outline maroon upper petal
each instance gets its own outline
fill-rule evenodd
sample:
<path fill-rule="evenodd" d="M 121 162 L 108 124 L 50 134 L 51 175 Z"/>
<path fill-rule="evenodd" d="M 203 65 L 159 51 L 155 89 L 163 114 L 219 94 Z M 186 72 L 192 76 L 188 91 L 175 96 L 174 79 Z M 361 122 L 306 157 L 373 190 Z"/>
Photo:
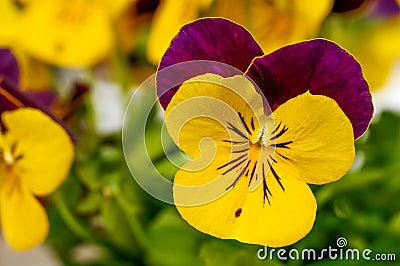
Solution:
<path fill-rule="evenodd" d="M 398 16 L 400 13 L 400 6 L 396 0 L 375 0 L 369 2 L 369 8 L 370 8 L 369 12 L 369 16 L 373 18 L 374 17 L 385 17 Z"/>
<path fill-rule="evenodd" d="M 9 111 L 14 110 L 18 108 L 29 107 L 38 109 L 50 116 L 53 120 L 63 126 L 64 128 L 71 137 L 72 141 L 76 142 L 77 138 L 61 119 L 60 119 L 53 114 L 48 106 L 45 105 L 47 100 L 50 100 L 50 93 L 43 93 L 42 95 L 25 92 L 20 90 L 15 84 L 11 82 L 7 79 L 1 80 L 0 78 L 0 114 L 5 111 Z M 2 132 L 5 129 L 0 120 L 0 128 Z"/>
<path fill-rule="evenodd" d="M 176 68 L 174 77 L 158 73 L 157 82 L 157 91 L 161 104 L 165 109 L 178 88 L 175 84 L 180 84 L 184 81 L 195 76 L 206 73 L 212 73 L 219 74 L 226 77 L 232 75 L 232 71 L 228 68 L 222 67 L 222 64 L 214 64 L 210 61 L 220 62 L 235 68 L 243 72 L 247 69 L 255 57 L 263 55 L 262 50 L 249 32 L 239 25 L 225 19 L 219 18 L 207 18 L 197 20 L 183 27 L 172 41 L 168 49 L 165 53 L 162 59 L 158 71 L 179 63 L 191 61 L 208 60 L 197 64 Z"/>
<path fill-rule="evenodd" d="M 33 107 L 41 109 L 48 109 L 48 108 L 54 100 L 56 96 L 54 92 L 49 90 L 42 91 L 28 92 L 24 92 L 20 90 L 17 85 L 19 82 L 19 67 L 16 59 L 9 49 L 0 48 L 0 113 L 7 110 L 13 110 L 20 107 Z"/>
<path fill-rule="evenodd" d="M 9 49 L 1 48 L 0 49 L 0 76 L 2 76 L 8 79 L 17 84 L 18 84 L 19 80 L 19 69 L 18 64 L 16 59 Z"/>
<path fill-rule="evenodd" d="M 359 64 L 351 55 L 334 43 L 326 40 L 318 39 L 284 47 L 270 54 L 256 59 L 247 72 L 248 76 L 254 80 L 263 92 L 270 105 L 272 111 L 288 100 L 309 90 L 313 94 L 318 94 L 327 96 L 335 100 L 350 120 L 353 126 L 354 134 L 356 139 L 364 133 L 368 126 L 373 114 L 373 108 L 370 91 L 367 83 L 362 74 L 361 68 Z"/>

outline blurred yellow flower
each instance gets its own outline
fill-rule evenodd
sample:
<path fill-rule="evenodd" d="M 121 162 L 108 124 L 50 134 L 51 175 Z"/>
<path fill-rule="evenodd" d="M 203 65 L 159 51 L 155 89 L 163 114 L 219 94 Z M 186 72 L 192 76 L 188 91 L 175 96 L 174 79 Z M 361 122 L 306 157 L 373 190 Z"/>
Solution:
<path fill-rule="evenodd" d="M 6 240 L 11 247 L 16 250 L 27 250 L 43 242 L 48 235 L 49 223 L 45 209 L 36 198 L 48 195 L 58 188 L 67 175 L 69 171 L 74 155 L 73 145 L 69 136 L 63 128 L 49 117 L 37 109 L 29 108 L 20 108 L 13 111 L 7 111 L 2 114 L 1 119 L 6 131 L 0 134 L 0 223 Z"/>
<path fill-rule="evenodd" d="M 364 74 L 372 90 L 380 89 L 384 84 L 388 78 L 394 65 L 400 58 L 400 14 L 395 16 L 374 18 L 361 16 L 356 17 L 336 14 L 332 14 L 327 20 L 323 32 L 323 36 L 338 43 L 355 56 L 362 66 Z"/>
<path fill-rule="evenodd" d="M 0 45 L 3 46 L 13 46 L 14 42 L 13 38 L 15 34 L 16 25 L 18 21 L 19 9 L 17 5 L 16 4 L 17 1 L 7 0 L 3 0 L 1 1 L 0 2 Z"/>
<path fill-rule="evenodd" d="M 147 47 L 147 57 L 150 62 L 155 65 L 159 64 L 160 59 L 168 47 L 170 42 L 182 26 L 194 20 L 200 16 L 200 12 L 206 10 L 210 5 L 213 0 L 182 0 L 178 1 L 174 0 L 161 0 L 159 5 L 154 15 L 149 35 Z"/>
<path fill-rule="evenodd" d="M 200 0 L 192 1 L 186 0 L 182 1 L 166 0 L 162 0 L 156 12 L 151 25 L 147 49 L 147 57 L 150 62 L 157 65 L 172 39 L 183 25 L 188 23 L 197 18 L 202 16 L 223 17 L 231 20 L 246 27 L 255 37 L 259 42 L 265 53 L 269 53 L 285 45 L 316 37 L 323 21 L 330 11 L 333 4 L 333 0 L 322 1 L 314 0 L 240 0 L 236 1 L 224 0 Z"/>
<path fill-rule="evenodd" d="M 0 20 L 0 35 L 5 36 L 0 39 L 0 44 L 20 47 L 29 54 L 48 63 L 60 66 L 69 67 L 87 67 L 98 63 L 110 53 L 113 45 L 113 32 L 112 23 L 115 17 L 129 4 L 130 0 L 97 0 L 93 1 L 83 0 L 51 0 L 25 1 L 17 7 L 15 1 L 7 0 L 0 4 L 7 16 Z"/>
<path fill-rule="evenodd" d="M 317 0 L 242 0 L 237 1 L 223 0 L 218 0 L 216 4 L 215 16 L 219 16 L 227 18 L 244 26 L 253 34 L 266 54 L 286 45 L 316 37 L 319 32 L 322 23 L 331 10 L 333 5 L 333 0 L 327 0 L 323 1 Z"/>

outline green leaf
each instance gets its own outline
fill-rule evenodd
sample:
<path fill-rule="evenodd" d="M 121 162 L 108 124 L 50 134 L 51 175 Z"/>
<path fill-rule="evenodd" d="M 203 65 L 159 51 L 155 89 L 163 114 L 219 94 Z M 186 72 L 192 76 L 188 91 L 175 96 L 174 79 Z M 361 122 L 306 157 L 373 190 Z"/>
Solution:
<path fill-rule="evenodd" d="M 167 207 L 153 220 L 153 222 L 149 227 L 149 242 L 150 248 L 147 254 L 147 259 L 149 265 L 160 266 L 185 266 L 189 265 L 194 266 L 203 265 L 197 255 L 200 241 L 203 236 L 197 231 L 191 227 L 182 219 L 174 208 Z"/>
<path fill-rule="evenodd" d="M 92 214 L 96 212 L 100 209 L 101 205 L 103 202 L 103 197 L 101 193 L 97 191 L 92 191 L 85 197 L 79 202 L 76 208 L 77 212 L 81 214 L 86 215 Z"/>
<path fill-rule="evenodd" d="M 104 224 L 105 234 L 111 241 L 125 252 L 129 252 L 133 254 L 138 253 L 137 247 L 134 236 L 130 232 L 129 224 L 127 222 L 124 214 L 115 201 L 111 198 L 102 204 L 101 214 L 102 220 Z"/>
<path fill-rule="evenodd" d="M 365 167 L 371 168 L 372 167 L 386 167 L 393 164 L 400 166 L 400 116 L 394 113 L 384 112 L 378 118 L 372 122 L 366 135 L 357 144 L 357 150 L 362 151 L 365 157 Z"/>
<path fill-rule="evenodd" d="M 93 160 L 83 164 L 77 165 L 77 174 L 81 182 L 90 189 L 93 190 L 98 190 L 102 187 L 102 183 L 100 182 L 99 181 L 99 162 L 94 160 Z"/>

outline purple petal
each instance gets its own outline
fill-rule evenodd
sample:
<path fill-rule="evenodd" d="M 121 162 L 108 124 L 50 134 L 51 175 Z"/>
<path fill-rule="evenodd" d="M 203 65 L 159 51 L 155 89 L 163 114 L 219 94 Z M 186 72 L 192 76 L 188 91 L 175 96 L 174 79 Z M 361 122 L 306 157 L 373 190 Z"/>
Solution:
<path fill-rule="evenodd" d="M 369 16 L 374 17 L 386 17 L 395 16 L 400 14 L 400 7 L 398 3 L 394 0 L 376 0 L 370 2 L 371 9 L 369 12 Z"/>
<path fill-rule="evenodd" d="M 368 85 L 363 76 L 361 68 L 358 62 L 349 54 L 333 42 L 321 39 L 317 39 L 284 47 L 270 54 L 257 59 L 254 61 L 247 74 L 251 78 L 255 81 L 263 92 L 269 103 L 272 111 L 288 100 L 309 90 L 313 94 L 318 94 L 327 96 L 335 100 L 350 120 L 353 126 L 354 134 L 356 139 L 364 133 L 368 126 L 373 114 L 373 108 L 370 91 Z"/>
<path fill-rule="evenodd" d="M 17 84 L 18 84 L 19 80 L 19 69 L 18 64 L 16 59 L 9 49 L 0 48 L 0 76 L 6 77 L 8 79 Z"/>
<path fill-rule="evenodd" d="M 45 101 L 44 95 L 40 95 L 38 94 L 33 97 L 32 96 L 33 93 L 29 93 L 20 91 L 16 85 L 6 79 L 2 80 L 0 78 L 0 114 L 5 111 L 9 111 L 24 107 L 30 107 L 38 109 L 50 116 L 53 120 L 61 125 L 68 133 L 73 141 L 76 142 L 77 138 L 61 119 L 58 118 L 51 112 L 50 107 L 43 104 Z M 1 130 L 5 130 L 0 120 Z M 50 95 L 49 93 L 46 97 L 47 100 L 49 100 L 48 96 Z M 36 99 L 40 97 L 40 100 Z"/>
<path fill-rule="evenodd" d="M 6 111 L 12 110 L 23 107 L 30 107 L 39 109 L 48 114 L 51 106 L 45 104 L 46 99 L 43 98 L 44 94 L 35 92 L 24 92 L 20 90 L 16 85 L 8 80 L 0 80 L 0 113 Z"/>
<path fill-rule="evenodd" d="M 249 32 L 239 25 L 225 19 L 219 18 L 206 18 L 200 19 L 183 27 L 172 41 L 168 49 L 164 55 L 159 66 L 159 70 L 163 69 L 176 64 L 196 60 L 201 60 L 214 61 L 226 64 L 244 72 L 255 57 L 264 55 L 260 47 Z M 171 84 L 179 84 L 188 79 L 195 76 L 206 73 L 214 73 L 225 77 L 233 74 L 225 67 L 217 67 L 211 63 L 205 63 L 199 67 L 194 67 L 178 69 L 172 80 L 165 75 L 157 78 L 157 91 L 161 104 L 165 109 L 178 88 L 178 86 L 171 89 Z"/>
<path fill-rule="evenodd" d="M 29 98 L 23 93 L 22 93 L 14 83 L 7 79 L 3 79 L 5 80 L 0 80 L 0 113 L 7 111 L 13 110 L 22 107 L 35 107 L 36 109 L 36 102 Z"/>
<path fill-rule="evenodd" d="M 54 104 L 57 99 L 57 95 L 55 91 L 51 90 L 42 90 L 40 91 L 26 92 L 27 97 L 28 97 L 39 103 L 43 106 L 51 109 L 50 107 Z"/>

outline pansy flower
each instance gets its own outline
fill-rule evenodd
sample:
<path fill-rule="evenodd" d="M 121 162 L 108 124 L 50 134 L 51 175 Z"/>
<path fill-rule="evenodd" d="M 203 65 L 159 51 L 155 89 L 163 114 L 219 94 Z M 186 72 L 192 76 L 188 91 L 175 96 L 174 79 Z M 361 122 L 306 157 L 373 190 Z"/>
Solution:
<path fill-rule="evenodd" d="M 24 250 L 29 249 L 43 242 L 47 236 L 49 228 L 49 223 L 45 210 L 36 197 L 46 196 L 55 191 L 66 177 L 70 168 L 74 155 L 73 145 L 70 137 L 65 129 L 53 118 L 38 108 L 36 103 L 17 90 L 13 88 L 13 83 L 18 79 L 18 67 L 15 59 L 8 50 L 0 49 L 0 90 L 1 112 L 0 125 L 1 129 L 0 136 L 0 225 L 6 240 L 11 247 L 16 250 Z"/>
<path fill-rule="evenodd" d="M 157 88 L 160 102 L 164 109 L 167 128 L 171 136 L 180 148 L 193 159 L 175 174 L 173 193 L 174 201 L 181 216 L 190 224 L 201 231 L 220 238 L 236 239 L 243 242 L 277 247 L 291 244 L 302 238 L 311 230 L 316 214 L 317 204 L 308 184 L 323 184 L 338 180 L 348 171 L 354 160 L 354 140 L 360 137 L 368 127 L 373 111 L 370 92 L 359 65 L 351 55 L 332 42 L 320 39 L 294 44 L 265 55 L 251 35 L 242 27 L 228 20 L 216 18 L 198 20 L 183 27 L 171 43 L 160 63 L 157 79 Z M 234 75 L 218 65 L 200 63 L 201 68 L 179 67 L 179 63 L 190 62 L 194 60 L 209 60 L 227 64 L 244 73 L 240 75 Z M 173 83 L 168 75 L 163 75 L 163 69 L 176 67 Z M 180 76 L 182 85 L 168 89 L 171 84 L 176 84 Z"/>

